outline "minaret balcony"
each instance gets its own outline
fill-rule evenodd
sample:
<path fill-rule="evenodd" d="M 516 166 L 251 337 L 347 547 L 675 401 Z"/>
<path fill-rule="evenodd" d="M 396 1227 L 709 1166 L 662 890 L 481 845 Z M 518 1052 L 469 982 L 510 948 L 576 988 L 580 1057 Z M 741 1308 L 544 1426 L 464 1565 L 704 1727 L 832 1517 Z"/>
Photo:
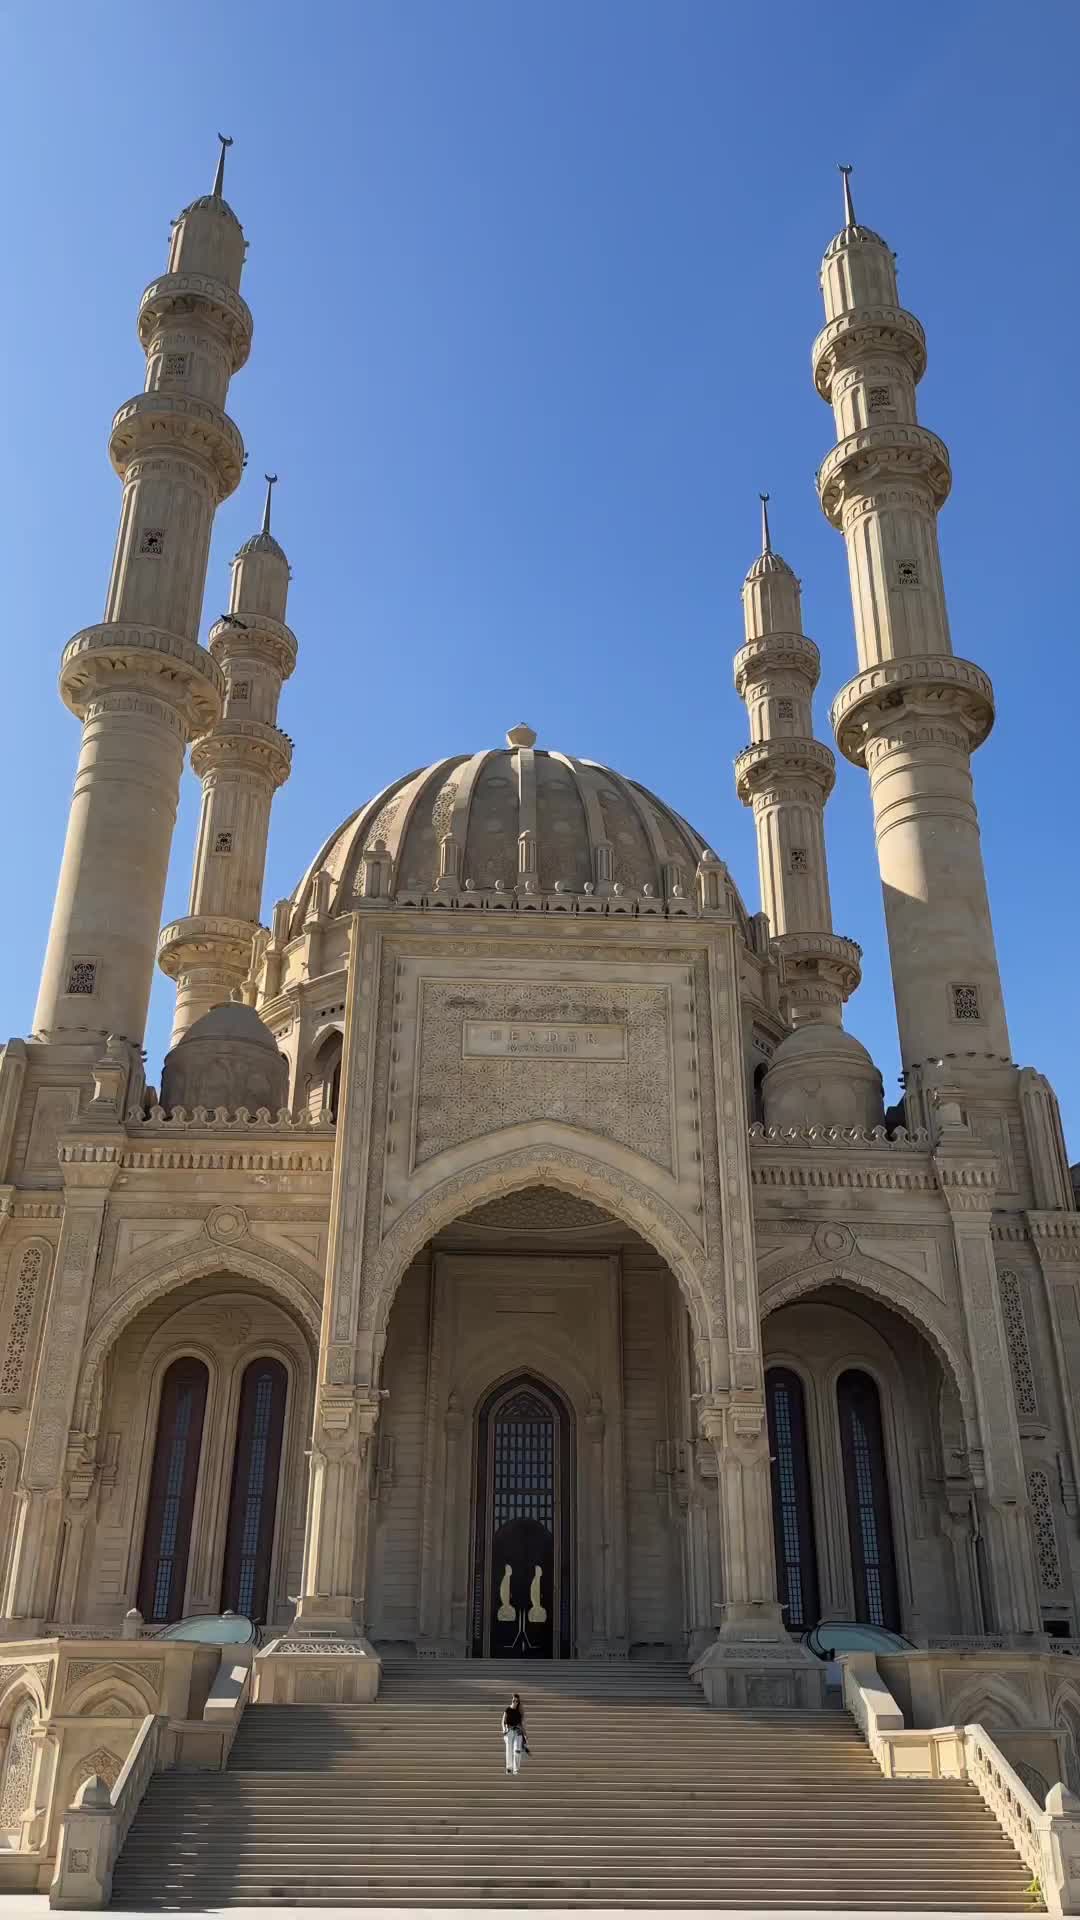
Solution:
<path fill-rule="evenodd" d="M 200 779 L 213 772 L 227 775 L 231 773 L 262 774 L 276 790 L 288 779 L 291 768 L 293 745 L 291 738 L 276 726 L 255 720 L 242 720 L 226 716 L 192 746 L 191 761 L 193 770 Z"/>
<path fill-rule="evenodd" d="M 884 481 L 913 483 L 925 489 L 933 512 L 939 511 L 951 489 L 951 470 L 947 447 L 936 435 L 918 425 L 892 424 L 862 429 L 840 441 L 824 461 L 817 475 L 819 497 L 823 512 L 833 526 L 841 529 L 845 507 L 849 500 L 879 488 Z"/>
<path fill-rule="evenodd" d="M 188 739 L 205 732 L 220 718 L 225 695 L 225 677 L 209 653 L 192 640 L 164 630 L 117 623 L 104 623 L 78 632 L 68 643 L 61 658 L 59 689 L 65 704 L 82 719 L 90 702 L 102 693 L 137 688 L 146 693 L 155 694 L 179 711 L 186 724 Z"/>
<path fill-rule="evenodd" d="M 868 355 L 886 353 L 906 361 L 916 383 L 923 377 L 927 362 L 925 331 L 916 317 L 906 310 L 892 307 L 872 306 L 849 310 L 828 323 L 815 339 L 812 349 L 812 362 L 815 384 L 825 402 L 831 402 L 833 381 L 841 370 Z"/>
<path fill-rule="evenodd" d="M 798 633 L 770 633 L 747 641 L 735 656 L 734 665 L 735 686 L 741 698 L 746 699 L 748 689 L 753 687 L 764 677 L 777 671 L 799 674 L 805 679 L 808 691 L 812 691 L 820 677 L 820 655 L 816 644 L 806 636 Z"/>
<path fill-rule="evenodd" d="M 193 968 L 212 964 L 245 974 L 249 966 L 253 940 L 258 928 L 257 923 L 243 919 L 216 915 L 190 915 L 163 927 L 158 940 L 158 965 L 165 974 L 173 980 Z"/>
<path fill-rule="evenodd" d="M 231 357 L 231 372 L 235 373 L 244 365 L 249 355 L 253 334 L 253 317 L 247 304 L 239 294 L 224 282 L 204 275 L 178 273 L 159 276 L 146 287 L 140 301 L 137 324 L 140 343 L 145 352 L 163 322 L 175 320 L 200 321 L 225 340 Z"/>
<path fill-rule="evenodd" d="M 795 782 L 818 789 L 822 804 L 831 791 L 835 780 L 835 759 L 830 747 L 810 737 L 778 738 L 750 744 L 737 756 L 734 765 L 737 793 L 743 804 L 751 805 L 756 797 L 777 786 L 786 787 Z"/>
<path fill-rule="evenodd" d="M 244 446 L 239 430 L 225 412 L 196 397 L 157 390 L 136 395 L 117 411 L 110 431 L 109 452 L 114 469 L 123 478 L 130 463 L 140 455 L 159 450 L 171 443 L 174 449 L 195 459 L 212 473 L 218 505 L 238 487 L 243 470 Z"/>
<path fill-rule="evenodd" d="M 782 961 L 781 990 L 793 991 L 797 988 L 804 1005 L 814 1001 L 822 1006 L 843 1004 L 860 985 L 862 949 L 856 942 L 845 937 L 825 932 L 792 932 L 773 937 L 771 944 Z"/>
<path fill-rule="evenodd" d="M 928 730 L 944 726 L 961 737 L 970 752 L 982 744 L 991 730 L 995 713 L 993 687 L 987 675 L 971 662 L 950 654 L 919 656 L 882 662 L 858 674 L 840 690 L 831 707 L 831 720 L 838 747 L 847 760 L 864 767 L 872 740 L 901 726 L 920 726 Z"/>
<path fill-rule="evenodd" d="M 263 658 L 279 674 L 282 681 L 288 679 L 295 667 L 299 647 L 290 627 L 263 614 L 240 608 L 234 613 L 221 616 L 210 629 L 207 641 L 208 650 L 220 666 L 234 658 L 251 659 Z"/>

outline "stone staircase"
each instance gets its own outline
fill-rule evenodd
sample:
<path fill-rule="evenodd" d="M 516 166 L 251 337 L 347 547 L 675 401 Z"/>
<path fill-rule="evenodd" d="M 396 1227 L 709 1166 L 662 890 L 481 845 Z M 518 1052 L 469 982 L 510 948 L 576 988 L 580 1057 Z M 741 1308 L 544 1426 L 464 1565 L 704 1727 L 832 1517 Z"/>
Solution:
<path fill-rule="evenodd" d="M 247 1710 L 224 1775 L 156 1774 L 116 1867 L 113 1907 L 175 1909 L 232 1905 L 804 1908 L 1023 1911 L 1029 1874 L 972 1787 L 959 1783 L 884 1780 L 851 1720 L 839 1710 L 788 1714 L 716 1712 L 676 1664 L 387 1661 L 378 1702 L 350 1707 L 264 1706 Z M 516 1780 L 504 1774 L 500 1708 L 515 1686 L 523 1695 L 532 1756 Z"/>

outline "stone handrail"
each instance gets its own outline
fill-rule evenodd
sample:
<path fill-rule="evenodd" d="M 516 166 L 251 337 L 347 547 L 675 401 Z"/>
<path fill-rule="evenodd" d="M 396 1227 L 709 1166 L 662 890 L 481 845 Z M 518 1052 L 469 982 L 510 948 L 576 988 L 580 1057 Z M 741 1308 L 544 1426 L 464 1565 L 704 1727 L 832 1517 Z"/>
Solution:
<path fill-rule="evenodd" d="M 61 1823 L 57 1846 L 56 1867 L 49 1894 L 50 1907 L 83 1909 L 106 1907 L 110 1900 L 114 1867 L 127 1834 L 157 1765 L 162 1734 L 168 1723 L 167 1715 L 148 1715 L 143 1721 L 112 1791 L 96 1774 L 83 1783 Z"/>
<path fill-rule="evenodd" d="M 882 1681 L 872 1654 L 859 1654 L 842 1657 L 844 1704 L 859 1726 L 876 1761 L 887 1777 L 961 1778 L 972 1784 L 1030 1871 L 1049 1915 L 1080 1915 L 1080 1799 L 1060 1782 L 1051 1787 L 1041 1807 L 984 1727 L 977 1724 L 920 1729 L 906 1728 L 898 1705 Z"/>
<path fill-rule="evenodd" d="M 1048 1816 L 981 1725 L 973 1724 L 964 1728 L 966 1769 L 968 1777 L 1034 1876 L 1042 1880 L 1043 1859 L 1042 1832 Z"/>

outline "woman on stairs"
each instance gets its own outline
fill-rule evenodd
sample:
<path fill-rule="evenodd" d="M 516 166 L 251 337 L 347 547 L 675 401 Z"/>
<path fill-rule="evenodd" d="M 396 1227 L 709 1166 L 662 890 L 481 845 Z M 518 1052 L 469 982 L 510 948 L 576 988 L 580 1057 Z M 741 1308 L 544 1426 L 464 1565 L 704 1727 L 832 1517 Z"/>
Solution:
<path fill-rule="evenodd" d="M 520 1695 L 514 1691 L 502 1717 L 502 1729 L 504 1740 L 506 1774 L 515 1776 L 519 1773 L 522 1754 L 528 1751 L 525 1735 L 524 1718 Z"/>

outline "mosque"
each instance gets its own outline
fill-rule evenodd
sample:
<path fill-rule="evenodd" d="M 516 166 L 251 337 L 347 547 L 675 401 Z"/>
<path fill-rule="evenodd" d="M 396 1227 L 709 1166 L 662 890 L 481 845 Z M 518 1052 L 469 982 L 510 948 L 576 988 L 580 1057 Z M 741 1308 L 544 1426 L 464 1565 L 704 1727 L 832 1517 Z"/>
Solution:
<path fill-rule="evenodd" d="M 245 454 L 225 401 L 252 345 L 252 316 L 239 291 L 247 243 L 224 191 L 225 144 L 215 183 L 174 221 L 168 260 L 137 306 L 146 385 L 114 415 L 108 449 L 123 492 L 104 614 L 63 649 L 58 690 L 81 725 L 81 747 L 34 1021 L 0 1056 L 0 1564 L 4 1639 L 119 1635 L 136 1610 L 145 1629 L 228 1611 L 250 1617 L 295 1663 L 288 1698 L 327 1698 L 309 1663 L 397 1658 L 682 1661 L 719 1700 L 799 1704 L 807 1684 L 801 1635 L 820 1621 L 860 1622 L 932 1646 L 1047 1651 L 1077 1635 L 1080 1597 L 1080 1226 L 1054 1091 L 1042 1073 L 1011 1058 L 970 767 L 995 717 L 991 682 L 951 644 L 936 526 L 951 485 L 948 448 L 916 416 L 925 332 L 900 302 L 891 246 L 856 218 L 846 172 L 843 226 L 825 250 L 812 377 L 836 424 L 817 482 L 822 510 L 846 545 L 858 656 L 830 711 L 838 751 L 868 773 L 902 1058 L 904 1099 L 886 1112 L 878 1067 L 856 1037 L 860 948 L 833 928 L 823 820 L 836 764 L 812 717 L 819 651 L 803 630 L 798 578 L 764 532 L 742 589 L 746 635 L 733 664 L 750 731 L 733 773 L 757 834 L 761 904 L 743 902 L 710 838 L 633 777 L 510 729 L 503 744 L 466 742 L 358 804 L 263 923 L 262 890 L 273 797 L 291 770 L 278 702 L 299 658 L 287 617 L 290 565 L 266 511 L 233 560 L 228 609 L 199 641 L 213 513 L 240 483 Z M 203 792 L 188 914 L 159 924 L 186 749 Z M 176 982 L 175 1028 L 160 1072 L 142 1053 L 154 965 Z M 1080 1705 L 1060 1722 L 1080 1742 Z"/>

